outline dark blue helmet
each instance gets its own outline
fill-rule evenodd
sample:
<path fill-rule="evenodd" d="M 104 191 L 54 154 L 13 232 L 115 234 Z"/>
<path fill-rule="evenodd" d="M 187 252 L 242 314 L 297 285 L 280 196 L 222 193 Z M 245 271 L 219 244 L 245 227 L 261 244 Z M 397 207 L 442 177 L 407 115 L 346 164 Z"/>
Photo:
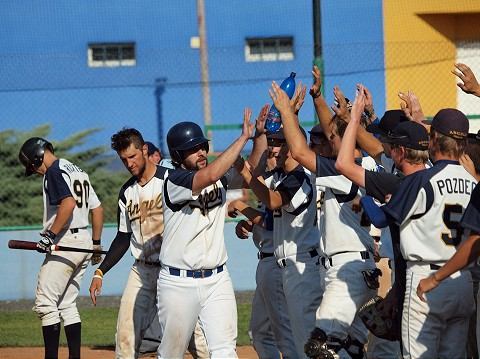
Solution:
<path fill-rule="evenodd" d="M 53 153 L 53 145 L 45 139 L 38 137 L 32 137 L 25 142 L 22 146 L 19 153 L 19 159 L 26 169 L 25 176 L 29 176 L 34 173 L 36 169 L 42 165 L 45 151 L 45 147 L 46 148 Z"/>
<path fill-rule="evenodd" d="M 206 149 L 208 153 L 208 139 L 204 137 L 203 131 L 197 123 L 189 122 L 180 122 L 169 129 L 167 136 L 167 143 L 172 162 L 178 165 L 183 161 L 182 151 L 191 149 L 200 144 L 206 144 Z"/>

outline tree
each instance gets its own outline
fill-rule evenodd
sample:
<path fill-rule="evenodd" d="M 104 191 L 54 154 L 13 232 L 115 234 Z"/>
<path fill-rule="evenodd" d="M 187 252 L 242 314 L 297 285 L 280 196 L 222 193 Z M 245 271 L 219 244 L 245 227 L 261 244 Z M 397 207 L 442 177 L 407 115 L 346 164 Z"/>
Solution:
<path fill-rule="evenodd" d="M 33 175 L 29 177 L 24 176 L 25 171 L 18 159 L 18 153 L 21 146 L 28 138 L 35 136 L 47 138 L 53 144 L 56 156 L 68 159 L 83 169 L 89 174 L 91 182 L 104 208 L 105 218 L 106 223 L 116 222 L 118 192 L 121 186 L 129 177 L 128 172 L 122 171 L 114 174 L 105 167 L 112 162 L 115 157 L 108 156 L 108 146 L 98 146 L 84 149 L 83 146 L 88 138 L 99 131 L 99 129 L 89 129 L 74 134 L 61 141 L 50 140 L 49 135 L 51 131 L 50 125 L 46 124 L 25 132 L 13 130 L 0 131 L 0 174 L 4 184 L 0 188 L 0 226 L 17 226 L 42 225 L 43 206 L 41 182 Z"/>

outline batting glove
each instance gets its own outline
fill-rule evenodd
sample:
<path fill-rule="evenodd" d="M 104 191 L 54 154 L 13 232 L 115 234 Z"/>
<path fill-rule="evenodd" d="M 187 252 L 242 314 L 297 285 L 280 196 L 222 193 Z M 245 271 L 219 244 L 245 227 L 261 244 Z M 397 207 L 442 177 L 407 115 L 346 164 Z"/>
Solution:
<path fill-rule="evenodd" d="M 49 230 L 43 231 L 45 232 L 40 233 L 41 239 L 38 241 L 37 246 L 37 251 L 41 252 L 42 253 L 51 253 L 51 247 L 54 243 L 55 238 L 56 234 Z"/>
<path fill-rule="evenodd" d="M 91 258 L 91 263 L 92 265 L 96 265 L 100 263 L 102 260 L 102 254 L 98 253 L 94 253 Z M 102 251 L 102 249 L 103 249 L 101 245 L 93 245 L 93 250 L 98 251 Z"/>

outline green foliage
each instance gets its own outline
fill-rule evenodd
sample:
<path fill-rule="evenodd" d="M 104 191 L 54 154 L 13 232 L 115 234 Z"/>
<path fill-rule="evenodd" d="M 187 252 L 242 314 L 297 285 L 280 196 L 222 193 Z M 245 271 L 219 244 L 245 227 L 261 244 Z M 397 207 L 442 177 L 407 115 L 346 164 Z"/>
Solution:
<path fill-rule="evenodd" d="M 89 137 L 99 131 L 99 129 L 89 129 L 74 134 L 61 141 L 55 141 L 48 138 L 51 131 L 50 125 L 46 124 L 25 132 L 13 130 L 0 131 L 0 175 L 3 180 L 3 184 L 0 188 L 0 226 L 15 226 L 38 225 L 42 223 L 43 207 L 41 180 L 35 175 L 24 177 L 24 167 L 18 162 L 18 153 L 21 146 L 28 138 L 35 136 L 46 138 L 51 141 L 55 149 L 55 155 L 60 158 L 65 158 L 77 165 L 88 173 L 93 186 L 103 205 L 106 223 L 116 222 L 117 202 L 118 193 L 121 186 L 129 177 L 128 172 L 124 171 L 113 174 L 105 168 L 115 158 L 106 156 L 109 147 L 103 146 L 88 148 L 83 146 Z"/>
<path fill-rule="evenodd" d="M 41 331 L 41 322 L 31 310 L 17 310 L 13 311 L 0 311 L 0 347 L 10 347 L 21 346 L 25 347 L 34 346 L 43 346 L 43 341 Z M 95 308 L 80 308 L 80 313 L 82 321 L 82 344 L 88 346 L 112 346 L 114 345 L 118 308 L 110 307 L 99 307 Z M 251 304 L 238 304 L 237 308 L 238 312 L 238 336 L 237 345 L 250 345 L 250 340 L 248 336 L 248 332 L 251 309 Z M 62 329 L 61 340 L 61 344 L 66 345 L 65 336 Z"/>

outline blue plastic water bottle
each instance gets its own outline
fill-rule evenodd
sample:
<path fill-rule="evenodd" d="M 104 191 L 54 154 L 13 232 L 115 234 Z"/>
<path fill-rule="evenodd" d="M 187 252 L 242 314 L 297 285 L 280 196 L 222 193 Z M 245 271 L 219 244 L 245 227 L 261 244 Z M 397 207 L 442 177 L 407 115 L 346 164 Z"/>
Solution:
<path fill-rule="evenodd" d="M 273 104 L 269 111 L 265 124 L 265 129 L 269 132 L 276 132 L 280 129 L 281 125 L 281 117 L 279 112 Z M 296 73 L 292 71 L 289 77 L 288 77 L 281 83 L 280 88 L 285 91 L 289 98 L 291 99 L 295 92 L 295 79 Z"/>

